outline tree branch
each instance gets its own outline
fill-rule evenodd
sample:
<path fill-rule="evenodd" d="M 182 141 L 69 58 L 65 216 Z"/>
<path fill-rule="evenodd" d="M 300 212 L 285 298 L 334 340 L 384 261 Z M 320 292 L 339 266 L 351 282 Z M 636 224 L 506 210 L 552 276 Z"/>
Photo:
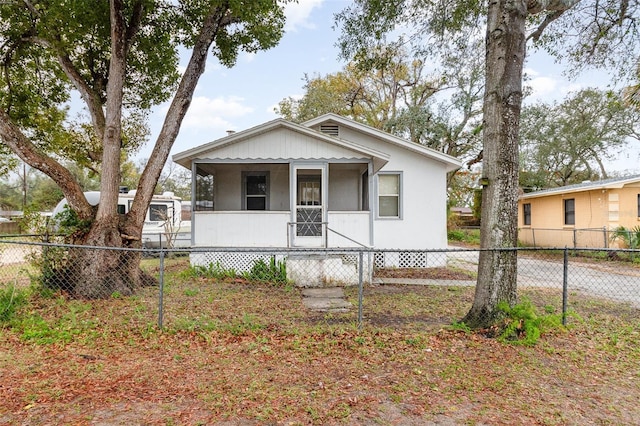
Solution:
<path fill-rule="evenodd" d="M 533 33 L 526 37 L 526 40 L 533 39 L 534 41 L 538 41 L 547 26 L 557 19 L 565 12 L 580 2 L 582 0 L 529 0 L 527 3 L 527 10 L 528 14 L 533 15 L 537 14 L 543 11 L 547 11 L 552 13 L 548 13 L 544 20 Z"/>
<path fill-rule="evenodd" d="M 547 15 L 542 23 L 538 26 L 536 30 L 527 37 L 527 41 L 531 39 L 535 42 L 539 40 L 542 34 L 549 24 L 558 19 L 565 11 L 556 11 Z"/>
<path fill-rule="evenodd" d="M 37 44 L 53 51 L 63 71 L 75 87 L 79 92 L 87 107 L 91 116 L 92 122 L 98 138 L 102 138 L 104 134 L 105 124 L 105 119 L 104 112 L 102 108 L 102 101 L 99 94 L 94 91 L 86 82 L 67 54 L 60 51 L 47 40 L 40 37 L 34 37 L 30 39 Z"/>
<path fill-rule="evenodd" d="M 93 209 L 84 196 L 82 188 L 68 169 L 59 164 L 58 162 L 47 156 L 40 153 L 36 146 L 23 134 L 4 110 L 0 109 L 0 135 L 2 142 L 15 152 L 24 162 L 46 174 L 61 188 L 67 199 L 68 204 L 78 215 L 81 220 L 90 220 L 93 216 Z"/>
<path fill-rule="evenodd" d="M 214 7 L 205 18 L 202 28 L 196 41 L 190 59 L 165 118 L 162 128 L 152 152 L 140 178 L 135 197 L 125 225 L 143 221 L 147 205 L 152 195 L 171 148 L 176 138 L 183 119 L 186 114 L 199 79 L 204 71 L 209 50 L 220 29 L 229 24 L 231 19 L 228 12 L 228 3 L 221 6 Z"/>
<path fill-rule="evenodd" d="M 125 37 L 125 44 L 126 42 L 125 51 L 128 53 L 139 30 L 141 22 L 145 12 L 143 2 L 139 1 L 135 3 L 130 23 L 127 27 Z"/>

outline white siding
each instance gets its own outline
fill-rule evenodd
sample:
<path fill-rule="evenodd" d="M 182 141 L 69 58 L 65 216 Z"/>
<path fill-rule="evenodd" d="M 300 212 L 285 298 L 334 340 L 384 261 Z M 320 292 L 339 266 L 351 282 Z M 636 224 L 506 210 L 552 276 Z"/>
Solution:
<path fill-rule="evenodd" d="M 330 211 L 355 211 L 359 209 L 360 201 L 359 203 L 360 192 L 361 172 L 352 165 L 348 166 L 339 164 L 332 164 L 329 168 L 328 207 Z"/>
<path fill-rule="evenodd" d="M 223 147 L 217 148 L 214 152 L 215 159 L 241 159 L 245 160 L 284 159 L 348 159 L 361 158 L 361 156 L 354 157 L 353 151 L 302 134 L 288 129 L 280 128 L 269 132 L 260 134 L 250 139 L 237 142 Z M 200 158 L 209 158 L 206 154 Z"/>
<path fill-rule="evenodd" d="M 333 232 L 328 232 L 328 243 L 329 247 L 361 247 L 358 243 L 366 246 L 370 246 L 369 217 L 369 212 L 363 211 L 356 211 L 352 212 L 328 212 L 328 227 L 333 230 L 349 238 L 347 239 Z M 350 241 L 354 239 L 357 243 Z"/>
<path fill-rule="evenodd" d="M 222 211 L 241 210 L 242 206 L 242 172 L 259 171 L 265 171 L 269 172 L 269 210 L 276 211 L 280 211 L 289 210 L 289 164 L 221 164 L 215 166 L 214 184 L 215 210 Z"/>
<path fill-rule="evenodd" d="M 232 211 L 234 212 L 196 212 L 193 217 L 194 242 L 196 246 L 215 247 L 287 247 L 287 224 L 290 218 L 290 211 L 280 212 Z"/>
<path fill-rule="evenodd" d="M 380 171 L 402 172 L 402 207 L 402 219 L 374 219 L 374 247 L 381 249 L 430 249 L 447 247 L 446 220 L 446 168 L 445 164 L 390 144 L 379 139 L 375 139 L 343 126 L 339 130 L 342 138 L 385 152 L 391 156 L 390 160 Z M 374 186 L 373 191 L 374 199 L 371 208 L 372 214 L 377 215 L 377 193 Z M 374 182 L 378 180 L 376 175 Z"/>

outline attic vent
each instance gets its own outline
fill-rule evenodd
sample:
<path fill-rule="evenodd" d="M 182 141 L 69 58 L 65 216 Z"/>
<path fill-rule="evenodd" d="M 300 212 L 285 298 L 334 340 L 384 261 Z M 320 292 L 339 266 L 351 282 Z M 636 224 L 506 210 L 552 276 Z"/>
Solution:
<path fill-rule="evenodd" d="M 323 133 L 333 136 L 338 137 L 339 135 L 339 126 L 335 124 L 322 124 L 324 125 L 320 125 L 320 131 Z"/>

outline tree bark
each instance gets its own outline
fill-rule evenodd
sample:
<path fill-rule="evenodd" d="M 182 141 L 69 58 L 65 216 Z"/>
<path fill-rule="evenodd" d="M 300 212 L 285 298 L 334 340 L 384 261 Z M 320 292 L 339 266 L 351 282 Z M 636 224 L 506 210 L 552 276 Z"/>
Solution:
<path fill-rule="evenodd" d="M 94 221 L 82 242 L 85 245 L 103 247 L 140 247 L 140 238 L 143 222 L 142 220 L 136 228 L 137 241 L 127 241 L 120 229 L 120 220 L 117 207 L 120 181 L 120 165 L 122 125 L 121 121 L 128 37 L 133 37 L 136 33 L 128 33 L 124 16 L 124 5 L 122 0 L 110 0 L 111 39 L 111 53 L 105 110 L 105 128 L 102 137 L 103 151 L 100 190 L 100 200 Z M 69 276 L 71 283 L 75 283 L 74 291 L 77 296 L 83 298 L 92 298 L 107 297 L 115 292 L 125 295 L 131 294 L 150 279 L 139 268 L 140 253 L 103 249 L 73 248 L 70 253 Z"/>
<path fill-rule="evenodd" d="M 213 7 L 207 16 L 194 46 L 191 57 L 165 118 L 161 131 L 148 161 L 141 176 L 130 212 L 127 216 L 123 229 L 127 235 L 137 235 L 138 224 L 142 224 L 155 187 L 169 154 L 191 102 L 196 87 L 200 77 L 204 71 L 209 50 L 220 29 L 230 23 L 227 7 Z"/>
<path fill-rule="evenodd" d="M 497 305 L 503 300 L 512 306 L 516 301 L 517 253 L 513 248 L 517 246 L 518 152 L 518 136 L 522 97 L 522 71 L 525 57 L 526 43 L 525 26 L 527 14 L 527 0 L 496 0 L 489 3 L 486 43 L 486 80 L 484 104 L 483 165 L 483 180 L 481 226 L 481 248 L 475 297 L 473 305 L 463 321 L 472 328 L 480 328 L 493 324 L 499 315 Z"/>
<path fill-rule="evenodd" d="M 95 220 L 84 243 L 102 247 L 142 247 L 140 238 L 147 210 L 157 182 L 187 111 L 199 79 L 204 71 L 209 49 L 221 27 L 229 24 L 226 7 L 214 7 L 203 24 L 189 63 L 172 102 L 149 160 L 142 173 L 130 211 L 121 221 L 117 211 L 118 188 L 120 180 L 121 120 L 124 73 L 126 69 L 126 56 L 129 40 L 134 34 L 128 32 L 122 15 L 123 5 L 121 0 L 111 0 L 112 40 L 112 55 L 109 73 L 109 84 L 107 89 L 106 124 L 103 140 L 104 149 L 100 204 Z M 140 253 L 115 250 L 82 249 L 72 253 L 74 270 L 70 277 L 75 286 L 75 295 L 84 298 L 101 298 L 116 292 L 123 295 L 131 295 L 137 288 L 155 281 L 139 269 Z"/>

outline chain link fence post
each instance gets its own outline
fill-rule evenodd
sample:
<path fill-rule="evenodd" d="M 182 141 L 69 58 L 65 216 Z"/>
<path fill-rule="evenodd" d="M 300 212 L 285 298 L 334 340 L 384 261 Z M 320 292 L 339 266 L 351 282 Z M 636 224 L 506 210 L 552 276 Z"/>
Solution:
<path fill-rule="evenodd" d="M 568 249 L 565 245 L 563 260 L 563 288 L 562 311 L 562 322 L 563 326 L 566 326 L 567 307 L 568 295 Z"/>
<path fill-rule="evenodd" d="M 165 251 L 161 246 L 159 253 L 160 257 L 159 262 L 159 289 L 158 312 L 158 326 L 161 331 L 163 328 L 163 301 L 164 279 L 164 265 Z"/>
<path fill-rule="evenodd" d="M 362 326 L 363 318 L 363 250 L 358 251 L 358 330 L 361 330 Z"/>

